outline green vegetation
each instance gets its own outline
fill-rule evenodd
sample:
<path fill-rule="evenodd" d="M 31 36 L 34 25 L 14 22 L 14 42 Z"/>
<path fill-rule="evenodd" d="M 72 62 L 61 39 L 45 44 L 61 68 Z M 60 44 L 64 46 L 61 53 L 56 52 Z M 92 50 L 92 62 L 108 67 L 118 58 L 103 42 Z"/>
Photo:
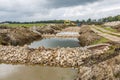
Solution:
<path fill-rule="evenodd" d="M 118 31 L 117 30 L 110 27 L 100 26 L 102 25 L 97 25 L 98 27 L 103 28 L 106 30 L 117 33 Z"/>
<path fill-rule="evenodd" d="M 117 32 L 117 30 L 110 27 L 104 27 L 104 29 L 112 32 Z"/>
<path fill-rule="evenodd" d="M 79 24 L 77 23 L 82 24 L 103 24 L 105 22 L 120 21 L 120 15 L 116 15 L 118 16 L 111 16 L 99 19 L 93 19 L 89 18 L 86 20 L 82 19 L 84 20 L 75 20 L 77 21 L 70 20 L 73 22 Z M 42 24 L 47 24 L 51 23 L 60 24 L 62 23 L 63 24 L 65 20 L 48 20 L 44 21 L 40 21 L 26 22 L 21 22 L 9 21 L 5 21 L 0 23 L 9 23 L 11 25 L 16 26 L 16 25 L 19 26 L 20 25 L 21 27 L 21 23 L 24 27 L 24 25 L 27 26 L 25 25 L 29 26 L 33 25 L 32 26 L 35 24 L 39 24 L 37 25 Z M 18 25 L 18 24 L 19 24 L 19 25 Z"/>
<path fill-rule="evenodd" d="M 109 22 L 116 21 L 120 21 L 120 15 L 116 15 L 118 16 L 111 16 L 104 18 L 102 18 L 102 21 L 105 22 Z"/>
<path fill-rule="evenodd" d="M 98 19 L 94 19 L 88 18 L 87 20 L 83 20 L 79 21 L 81 24 L 104 24 L 102 23 L 106 22 L 119 21 L 120 21 L 120 15 L 116 15 L 118 16 L 111 16 L 103 18 L 96 20 Z M 78 20 L 76 21 L 78 22 Z"/>
<path fill-rule="evenodd" d="M 102 37 L 98 40 L 94 41 L 91 45 L 93 45 L 101 43 L 105 43 L 109 42 L 109 40 L 103 37 Z"/>
<path fill-rule="evenodd" d="M 0 26 L 4 25 L 2 26 L 14 27 L 28 27 L 39 26 L 43 26 L 47 24 L 44 23 L 39 23 L 35 24 L 0 24 Z"/>
<path fill-rule="evenodd" d="M 105 27 L 97 26 L 103 28 L 106 30 L 117 33 L 118 31 L 114 29 L 107 27 L 109 28 Z M 96 29 L 99 31 L 103 32 L 104 33 L 110 34 L 115 36 L 120 37 L 120 35 L 118 34 L 111 33 L 109 32 L 105 32 L 99 29 L 95 28 Z"/>
<path fill-rule="evenodd" d="M 5 21 L 0 23 L 4 23 L 15 24 L 39 24 L 44 23 L 42 24 L 46 23 L 44 24 L 49 23 L 57 23 L 55 24 L 60 23 L 64 23 L 64 20 L 48 20 L 44 21 L 38 21 L 26 22 L 22 22 L 10 21 Z"/>

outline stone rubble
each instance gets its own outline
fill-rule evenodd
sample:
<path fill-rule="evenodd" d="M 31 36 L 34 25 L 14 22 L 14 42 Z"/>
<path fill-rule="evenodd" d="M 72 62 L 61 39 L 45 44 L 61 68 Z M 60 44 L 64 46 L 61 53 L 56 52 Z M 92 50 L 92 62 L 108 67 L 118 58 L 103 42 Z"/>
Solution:
<path fill-rule="evenodd" d="M 11 46 L 4 46 L 0 45 L 0 62 L 3 63 L 19 63 L 36 64 L 45 65 L 54 66 L 69 67 L 77 67 L 81 65 L 82 63 L 83 65 L 83 59 L 88 57 L 92 55 L 93 55 L 91 50 L 90 50 L 85 47 L 71 48 L 67 47 L 69 48 L 60 48 L 46 49 L 43 47 L 41 47 L 37 49 L 31 49 L 26 46 L 22 47 L 18 46 L 17 47 Z"/>

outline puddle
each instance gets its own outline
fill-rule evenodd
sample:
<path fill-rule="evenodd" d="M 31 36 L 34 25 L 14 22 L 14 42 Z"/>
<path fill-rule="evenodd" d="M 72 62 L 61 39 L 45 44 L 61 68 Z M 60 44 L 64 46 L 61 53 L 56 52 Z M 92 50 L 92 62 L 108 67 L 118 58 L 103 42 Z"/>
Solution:
<path fill-rule="evenodd" d="M 22 65 L 16 65 L 4 64 L 0 64 L 0 80 L 73 80 L 75 79 L 77 74 L 77 70 L 69 68 L 64 68 L 54 67 L 50 67 L 36 66 L 28 65 L 30 66 L 26 65 L 28 66 Z"/>

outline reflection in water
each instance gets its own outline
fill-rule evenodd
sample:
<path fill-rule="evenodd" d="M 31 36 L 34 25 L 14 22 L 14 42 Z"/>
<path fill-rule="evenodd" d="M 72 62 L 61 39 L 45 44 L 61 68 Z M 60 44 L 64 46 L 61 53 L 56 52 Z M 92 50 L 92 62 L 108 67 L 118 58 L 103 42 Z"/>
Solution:
<path fill-rule="evenodd" d="M 77 71 L 73 69 L 69 68 L 65 68 L 53 67 L 48 67 L 36 66 L 32 66 L 28 65 L 30 66 L 20 65 L 13 65 L 7 64 L 9 65 L 4 64 L 0 64 L 0 80 L 74 80 L 77 74 Z"/>
<path fill-rule="evenodd" d="M 79 47 L 80 46 L 79 41 L 77 38 L 46 38 L 48 39 L 43 39 L 39 41 L 36 41 L 30 44 L 29 47 L 32 48 L 37 48 L 41 46 L 45 46 L 43 47 L 48 48 L 62 47 Z"/>

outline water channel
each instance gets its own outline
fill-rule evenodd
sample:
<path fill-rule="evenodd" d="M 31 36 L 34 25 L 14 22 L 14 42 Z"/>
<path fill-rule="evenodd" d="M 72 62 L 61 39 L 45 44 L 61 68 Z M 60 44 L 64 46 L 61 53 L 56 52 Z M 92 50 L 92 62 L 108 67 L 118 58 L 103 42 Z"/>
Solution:
<path fill-rule="evenodd" d="M 80 46 L 79 41 L 77 38 L 45 38 L 47 39 L 38 40 L 40 41 L 35 41 L 28 46 L 31 48 L 37 48 L 41 46 L 44 46 L 46 48 L 51 48 L 62 47 L 66 47 L 64 48 L 68 47 L 72 47 L 71 48 L 75 47 L 79 47 Z"/>
<path fill-rule="evenodd" d="M 53 67 L 37 66 L 39 65 L 35 66 L 37 65 L 18 65 L 4 64 L 0 64 L 0 80 L 74 80 L 77 76 L 77 70 L 71 68 L 67 68 Z M 31 48 L 37 48 L 41 46 L 45 46 L 43 47 L 48 48 L 64 47 L 78 47 L 80 46 L 79 41 L 77 38 L 45 38 L 47 39 L 38 40 L 40 41 L 35 41 L 28 46 Z M 62 32 L 61 34 L 63 34 Z M 67 34 L 66 32 L 65 34 Z M 74 34 L 73 32 L 72 34 Z"/>

